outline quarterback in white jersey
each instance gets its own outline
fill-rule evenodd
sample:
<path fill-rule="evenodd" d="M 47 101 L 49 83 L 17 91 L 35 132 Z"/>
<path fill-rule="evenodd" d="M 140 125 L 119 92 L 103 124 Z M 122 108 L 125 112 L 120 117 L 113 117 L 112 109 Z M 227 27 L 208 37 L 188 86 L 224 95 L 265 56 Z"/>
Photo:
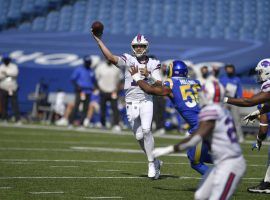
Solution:
<path fill-rule="evenodd" d="M 203 140 L 209 145 L 214 164 L 213 168 L 209 170 L 202 183 L 195 193 L 195 200 L 225 200 L 230 199 L 246 169 L 246 164 L 239 144 L 237 138 L 235 127 L 231 116 L 228 110 L 224 108 L 221 102 L 223 99 L 224 93 L 224 89 L 221 84 L 216 81 L 209 80 L 205 83 L 203 91 L 200 94 L 200 101 L 202 108 L 199 114 L 199 128 L 192 135 L 176 145 L 162 148 L 156 148 L 153 152 L 155 157 L 161 156 L 169 153 L 183 151 L 197 144 Z"/>
<path fill-rule="evenodd" d="M 109 49 L 105 45 L 100 38 L 92 34 L 102 52 L 107 60 L 118 67 L 124 69 L 125 73 L 125 85 L 124 83 L 126 105 L 127 111 L 127 117 L 128 119 L 134 134 L 142 149 L 145 153 L 149 162 L 148 167 L 148 177 L 151 178 L 158 179 L 160 172 L 160 168 L 161 162 L 153 157 L 152 152 L 154 148 L 154 139 L 151 132 L 151 126 L 153 115 L 153 105 L 152 96 L 144 92 L 137 84 L 133 79 L 129 71 L 128 71 L 131 66 L 136 66 L 141 70 L 141 75 L 146 80 L 153 84 L 161 84 L 160 67 L 160 63 L 158 60 L 150 58 L 146 55 L 149 46 L 148 42 L 144 36 L 139 34 L 132 40 L 131 45 L 133 53 L 132 55 L 126 54 L 126 53 L 121 56 L 113 55 Z"/>

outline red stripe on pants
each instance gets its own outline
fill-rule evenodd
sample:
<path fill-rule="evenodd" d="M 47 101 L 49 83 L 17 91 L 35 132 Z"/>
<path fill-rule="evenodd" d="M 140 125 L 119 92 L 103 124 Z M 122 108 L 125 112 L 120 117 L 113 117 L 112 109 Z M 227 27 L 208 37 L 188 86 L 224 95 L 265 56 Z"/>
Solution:
<path fill-rule="evenodd" d="M 229 177 L 223 191 L 221 196 L 220 199 L 221 200 L 226 200 L 226 198 L 230 190 L 232 184 L 235 177 L 235 174 L 234 173 L 230 173 Z"/>

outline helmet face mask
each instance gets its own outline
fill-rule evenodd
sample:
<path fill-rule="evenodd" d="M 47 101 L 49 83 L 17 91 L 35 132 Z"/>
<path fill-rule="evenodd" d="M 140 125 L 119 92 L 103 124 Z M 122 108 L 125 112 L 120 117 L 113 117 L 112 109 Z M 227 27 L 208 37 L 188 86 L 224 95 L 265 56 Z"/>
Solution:
<path fill-rule="evenodd" d="M 265 82 L 266 80 L 270 80 L 270 59 L 264 59 L 260 61 L 255 69 L 255 70 L 257 73 L 257 81 L 260 82 Z"/>
<path fill-rule="evenodd" d="M 131 48 L 133 53 L 136 57 L 140 57 L 144 55 L 148 52 L 149 43 L 148 42 L 144 36 L 140 34 L 139 34 L 132 40 L 131 44 Z"/>

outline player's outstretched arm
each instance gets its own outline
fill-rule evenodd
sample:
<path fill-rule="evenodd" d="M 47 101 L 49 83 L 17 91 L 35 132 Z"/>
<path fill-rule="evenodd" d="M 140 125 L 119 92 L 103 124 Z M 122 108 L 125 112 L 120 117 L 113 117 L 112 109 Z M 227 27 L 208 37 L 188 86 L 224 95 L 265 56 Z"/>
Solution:
<path fill-rule="evenodd" d="M 113 55 L 111 52 L 106 46 L 101 39 L 93 34 L 93 32 L 91 32 L 93 37 L 97 43 L 102 52 L 106 59 L 112 63 L 112 64 L 116 65 L 118 62 L 118 56 Z"/>
<path fill-rule="evenodd" d="M 159 148 L 155 148 L 153 152 L 154 157 L 157 157 L 175 152 L 180 152 L 185 150 L 191 147 L 195 146 L 200 142 L 203 140 L 201 139 L 207 136 L 207 135 L 212 134 L 213 129 L 214 131 L 215 124 L 215 120 L 210 120 L 208 121 L 204 121 L 200 122 L 199 128 L 190 136 L 179 143 L 175 145 L 173 145 L 166 147 Z"/>
<path fill-rule="evenodd" d="M 167 87 L 161 86 L 157 86 L 151 85 L 146 82 L 143 80 L 141 80 L 141 77 L 138 71 L 138 68 L 134 66 L 132 66 L 129 70 L 133 78 L 137 83 L 141 89 L 145 91 L 146 93 L 156 95 L 165 96 L 171 94 L 171 89 Z"/>
<path fill-rule="evenodd" d="M 249 107 L 264 103 L 270 101 L 270 92 L 261 92 L 257 94 L 250 98 L 234 98 L 226 97 L 224 98 L 224 102 L 230 104 L 241 107 Z"/>

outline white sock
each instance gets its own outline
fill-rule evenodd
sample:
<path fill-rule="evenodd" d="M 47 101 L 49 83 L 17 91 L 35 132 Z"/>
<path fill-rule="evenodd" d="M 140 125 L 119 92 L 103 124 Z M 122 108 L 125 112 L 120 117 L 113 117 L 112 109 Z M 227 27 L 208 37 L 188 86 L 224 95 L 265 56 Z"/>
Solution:
<path fill-rule="evenodd" d="M 270 164 L 267 169 L 266 174 L 264 180 L 264 182 L 270 182 Z"/>
<path fill-rule="evenodd" d="M 153 136 L 151 132 L 148 132 L 150 133 L 144 135 L 144 146 L 145 152 L 147 156 L 149 162 L 153 162 L 154 161 L 154 157 L 152 153 L 152 152 L 154 148 L 154 140 Z"/>

